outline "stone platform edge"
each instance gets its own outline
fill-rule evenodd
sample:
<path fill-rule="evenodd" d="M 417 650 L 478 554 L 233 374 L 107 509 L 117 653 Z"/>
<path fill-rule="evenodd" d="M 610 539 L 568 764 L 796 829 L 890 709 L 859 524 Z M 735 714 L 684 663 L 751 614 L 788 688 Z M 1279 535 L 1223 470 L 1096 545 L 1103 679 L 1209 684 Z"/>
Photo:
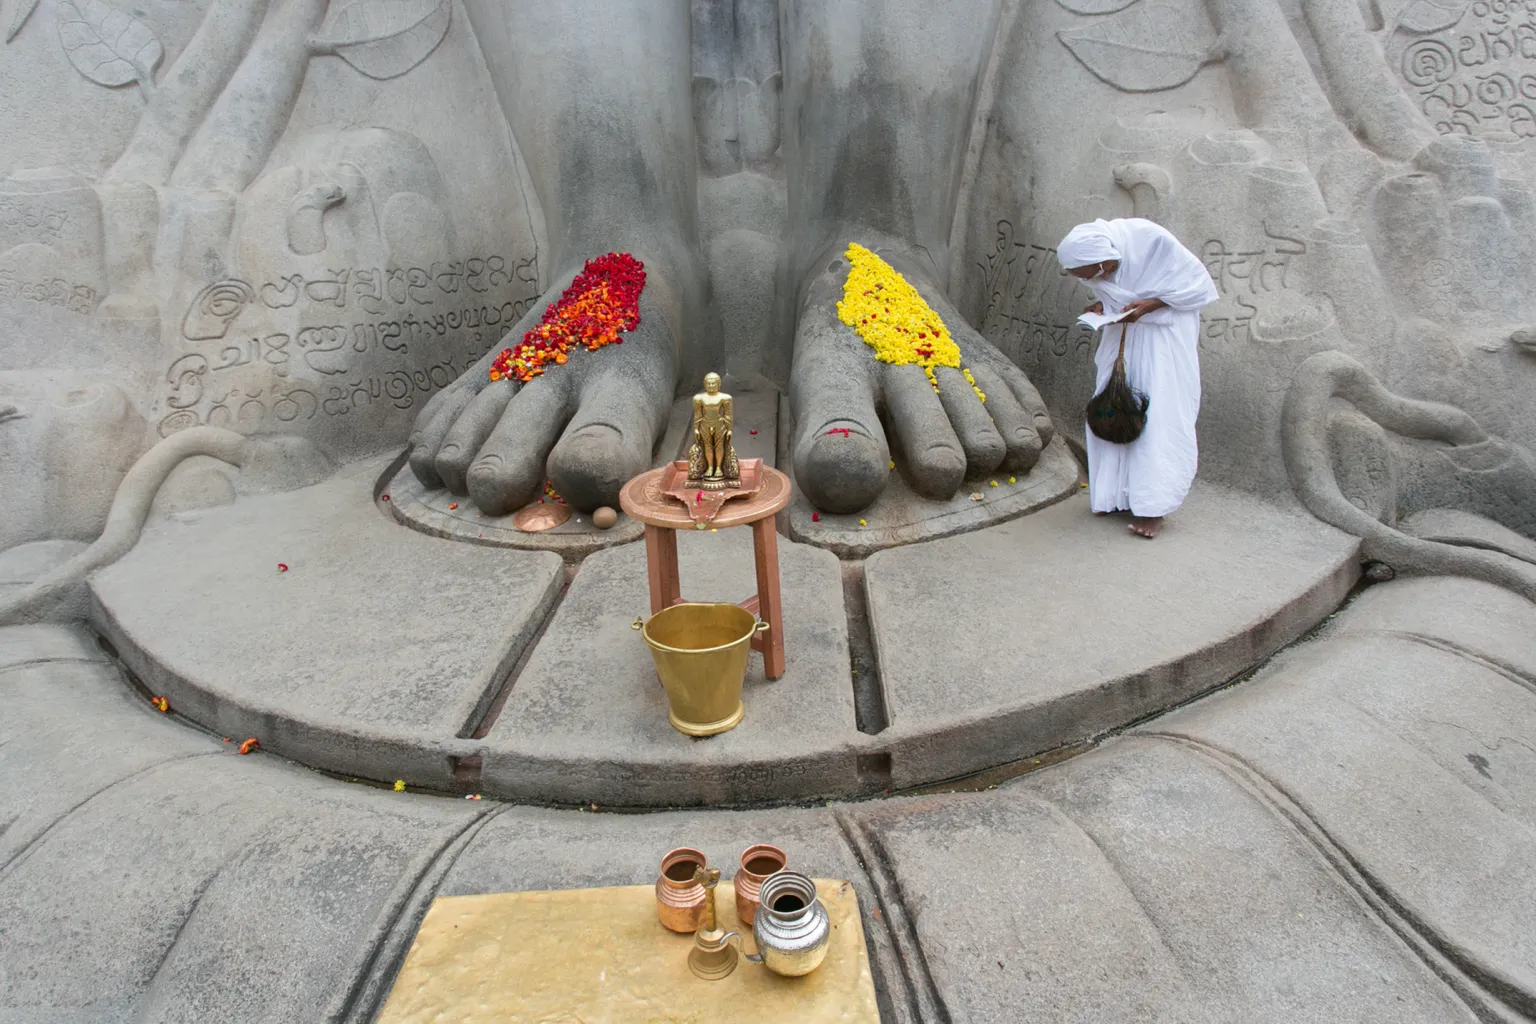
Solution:
<path fill-rule="evenodd" d="M 1096 685 L 1041 701 L 971 709 L 963 719 L 937 727 L 908 725 L 897 719 L 880 736 L 891 756 L 891 785 L 897 791 L 930 786 L 1058 750 L 1089 743 L 1134 726 L 1238 680 L 1293 643 L 1298 642 L 1340 608 L 1362 577 L 1357 542 L 1292 598 L 1240 630 L 1138 671 L 1100 680 Z M 877 661 L 879 657 L 879 632 L 872 628 Z M 969 752 L 979 748 L 987 752 L 981 758 Z"/>
<path fill-rule="evenodd" d="M 1044 702 L 978 709 L 964 720 L 933 728 L 904 728 L 900 723 L 808 757 L 719 761 L 667 759 L 617 763 L 595 752 L 575 751 L 562 758 L 455 736 L 436 739 L 402 733 L 361 734 L 286 716 L 273 710 L 234 704 L 180 676 L 137 643 L 93 597 L 89 622 L 146 690 L 169 698 L 175 713 L 234 742 L 255 735 L 266 751 L 336 775 L 388 783 L 402 778 L 412 787 L 556 806 L 594 804 L 631 808 L 767 806 L 834 798 L 858 798 L 941 784 L 1104 737 L 1226 684 L 1309 632 L 1340 606 L 1360 576 L 1353 552 L 1315 579 L 1309 588 L 1245 630 L 1155 666 Z"/>

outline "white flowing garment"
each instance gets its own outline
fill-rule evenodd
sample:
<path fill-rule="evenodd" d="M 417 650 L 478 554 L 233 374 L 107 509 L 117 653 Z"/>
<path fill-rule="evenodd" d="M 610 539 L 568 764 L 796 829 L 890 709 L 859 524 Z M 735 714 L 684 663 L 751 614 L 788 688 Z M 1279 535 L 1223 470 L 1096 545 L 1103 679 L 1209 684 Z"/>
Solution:
<path fill-rule="evenodd" d="M 1108 383 L 1124 331 L 1128 383 L 1149 397 L 1146 427 L 1140 437 L 1129 445 L 1112 444 L 1085 430 L 1091 507 L 1096 512 L 1127 510 L 1141 517 L 1163 517 L 1178 508 L 1188 493 L 1197 469 L 1196 423 L 1202 394 L 1198 359 L 1199 309 L 1220 297 L 1206 267 L 1167 230 L 1145 219 L 1099 220 L 1076 227 L 1058 247 L 1059 261 L 1068 269 L 1117 258 L 1120 264 L 1112 276 L 1084 282 L 1102 303 L 1105 314 L 1116 315 L 1135 299 L 1159 298 L 1168 305 L 1131 324 L 1105 327 L 1096 355 L 1095 395 Z"/>

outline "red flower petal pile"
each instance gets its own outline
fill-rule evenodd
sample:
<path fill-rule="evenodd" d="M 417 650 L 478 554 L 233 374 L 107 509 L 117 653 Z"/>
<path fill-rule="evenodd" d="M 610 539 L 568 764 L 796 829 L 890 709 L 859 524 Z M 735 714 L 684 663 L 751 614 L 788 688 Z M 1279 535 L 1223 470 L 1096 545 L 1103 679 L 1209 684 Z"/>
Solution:
<path fill-rule="evenodd" d="M 640 322 L 638 303 L 646 279 L 643 264 L 628 253 L 611 253 L 587 260 L 585 266 L 557 301 L 547 307 L 538 325 L 526 332 L 520 343 L 499 353 L 488 374 L 492 382 L 510 377 L 524 383 L 542 374 L 548 363 L 565 364 L 569 350 L 579 343 L 592 352 L 605 345 L 622 343 L 621 333 L 634 330 Z"/>

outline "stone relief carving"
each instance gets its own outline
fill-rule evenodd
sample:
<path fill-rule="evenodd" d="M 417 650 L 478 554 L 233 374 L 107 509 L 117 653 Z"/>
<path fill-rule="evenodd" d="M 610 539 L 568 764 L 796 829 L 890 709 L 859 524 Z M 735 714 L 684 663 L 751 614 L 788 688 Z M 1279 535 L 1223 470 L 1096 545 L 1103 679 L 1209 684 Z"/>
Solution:
<path fill-rule="evenodd" d="M 367 77 L 383 80 L 405 74 L 431 54 L 446 35 L 451 20 L 452 4 L 446 0 L 360 0 L 340 10 L 329 28 L 329 35 L 312 37 L 307 44 L 311 55 L 336 55 Z"/>
<path fill-rule="evenodd" d="M 57 27 L 60 42 L 69 61 L 84 77 L 97 84 L 109 87 L 136 84 L 147 97 L 155 88 L 153 75 L 163 56 L 163 47 L 158 37 L 144 22 L 102 0 L 57 0 Z"/>
<path fill-rule="evenodd" d="M 1536 536 L 1536 457 L 1525 447 L 1491 435 L 1471 415 L 1453 406 L 1405 398 L 1389 391 L 1361 363 L 1338 352 L 1322 352 L 1304 361 L 1285 400 L 1283 435 L 1286 466 L 1298 495 L 1316 516 L 1364 539 L 1363 557 L 1385 563 L 1398 572 L 1473 576 L 1499 583 L 1536 600 L 1536 563 L 1531 562 L 1529 538 Z M 1332 408 L 1337 399 L 1352 404 L 1354 413 Z M 1393 436 L 1431 443 L 1414 446 L 1395 440 Z M 1409 535 L 1417 522 L 1419 531 L 1442 537 Z"/>
<path fill-rule="evenodd" d="M 419 404 L 454 378 L 518 320 L 538 291 L 539 264 L 533 238 L 500 248 L 483 242 L 504 232 L 477 227 L 466 244 L 453 220 L 462 202 L 444 182 L 428 145 L 404 130 L 377 127 L 315 128 L 313 111 L 295 112 L 307 78 L 370 82 L 371 102 L 385 115 L 413 116 L 378 85 L 419 68 L 450 36 L 453 6 L 449 0 L 298 0 L 289 4 L 219 0 L 175 17 L 109 0 L 24 0 L 5 5 L 3 26 L 11 60 L 34 61 L 39 48 L 58 54 L 60 73 L 140 102 L 135 125 L 106 146 L 100 175 L 53 167 L 27 168 L 29 138 L 13 137 L 0 144 L 13 171 L 0 184 L 0 304 L 24 318 L 18 329 L 48 337 L 59 358 L 123 382 L 136 418 L 122 439 L 136 454 L 154 440 L 199 425 L 305 436 L 344 456 L 401 438 Z M 19 366 L 37 366 L 43 346 L 23 345 Z"/>
<path fill-rule="evenodd" d="M 1163 0 L 1131 0 L 1130 4 L 1114 2 L 1105 4 L 1063 3 L 1069 9 L 1082 14 L 1117 12 L 1113 17 L 1101 18 L 1084 27 L 1059 33 L 1060 40 L 1097 78 L 1126 92 L 1154 92 L 1173 88 L 1188 82 L 1203 66 L 1219 57 L 1212 49 L 1216 41 L 1207 19 L 1197 5 Z"/>
<path fill-rule="evenodd" d="M 1438 132 L 1479 137 L 1502 132 L 1522 138 L 1536 137 L 1536 4 L 1524 0 L 1478 0 L 1474 3 L 1443 7 L 1422 3 L 1405 9 L 1387 51 L 1392 64 L 1421 111 Z"/>
<path fill-rule="evenodd" d="M 692 0 L 692 65 L 691 94 L 701 177 L 700 225 L 708 258 L 713 305 L 719 319 L 727 367 L 735 377 L 762 371 L 774 329 L 772 303 L 775 271 L 781 255 L 788 202 L 780 157 L 783 79 L 779 48 L 779 0 Z"/>

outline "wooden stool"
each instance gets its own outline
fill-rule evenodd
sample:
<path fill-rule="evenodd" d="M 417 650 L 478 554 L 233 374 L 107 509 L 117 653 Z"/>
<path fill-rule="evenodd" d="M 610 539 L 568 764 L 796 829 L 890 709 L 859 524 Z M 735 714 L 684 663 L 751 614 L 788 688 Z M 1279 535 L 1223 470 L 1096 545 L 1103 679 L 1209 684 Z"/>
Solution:
<path fill-rule="evenodd" d="M 719 529 L 750 524 L 753 530 L 757 593 L 739 604 L 759 617 L 770 628 L 754 636 L 750 645 L 763 653 L 766 678 L 779 679 L 785 672 L 784 636 L 775 514 L 787 506 L 792 492 L 788 475 L 763 465 L 761 486 L 755 495 L 726 502 L 711 527 Z M 681 602 L 676 530 L 696 531 L 697 527 L 686 509 L 676 500 L 665 495 L 660 488 L 667 466 L 634 477 L 621 489 L 620 504 L 625 513 L 644 524 L 652 615 Z"/>

